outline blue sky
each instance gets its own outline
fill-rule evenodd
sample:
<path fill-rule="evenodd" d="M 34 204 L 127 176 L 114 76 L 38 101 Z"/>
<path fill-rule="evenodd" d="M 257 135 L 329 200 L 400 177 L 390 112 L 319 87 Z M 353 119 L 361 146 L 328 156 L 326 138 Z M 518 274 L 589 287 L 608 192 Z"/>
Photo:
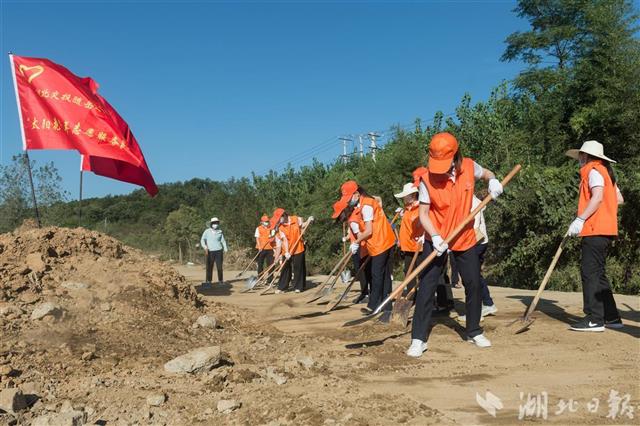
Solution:
<path fill-rule="evenodd" d="M 128 122 L 140 144 L 157 183 L 171 182 L 196 177 L 223 180 L 285 167 L 283 161 L 292 157 L 294 166 L 310 163 L 312 152 L 322 161 L 331 161 L 341 153 L 340 136 L 384 130 L 395 124 L 410 124 L 417 116 L 428 120 L 437 111 L 452 112 L 466 91 L 476 100 L 486 99 L 493 87 L 516 74 L 522 65 L 499 62 L 507 35 L 527 27 L 512 11 L 516 2 L 300 2 L 235 2 L 38 2 L 2 0 L 1 50 L 5 55 L 0 62 L 0 136 L 1 164 L 5 164 L 22 149 L 16 106 L 7 53 L 51 59 L 81 76 L 92 76 L 100 85 L 100 92 Z M 33 160 L 54 161 L 72 198 L 77 198 L 79 155 L 70 151 L 30 151 Z M 85 197 L 128 193 L 136 187 L 86 173 Z"/>

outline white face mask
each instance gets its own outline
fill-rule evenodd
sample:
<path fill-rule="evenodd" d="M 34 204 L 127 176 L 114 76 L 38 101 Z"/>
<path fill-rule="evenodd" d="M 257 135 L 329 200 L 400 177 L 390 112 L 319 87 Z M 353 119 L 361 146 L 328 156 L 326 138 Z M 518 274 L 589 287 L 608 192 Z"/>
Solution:
<path fill-rule="evenodd" d="M 262 224 L 264 227 L 268 227 L 269 226 L 269 222 L 262 222 Z"/>
<path fill-rule="evenodd" d="M 214 229 L 218 229 L 219 228 L 219 224 L 213 224 L 210 226 Z"/>

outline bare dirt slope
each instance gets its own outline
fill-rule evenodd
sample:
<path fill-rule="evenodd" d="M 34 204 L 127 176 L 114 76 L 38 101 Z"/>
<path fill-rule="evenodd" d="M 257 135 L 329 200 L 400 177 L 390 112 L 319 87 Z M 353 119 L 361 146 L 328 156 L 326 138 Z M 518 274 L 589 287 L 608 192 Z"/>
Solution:
<path fill-rule="evenodd" d="M 347 425 L 516 423 L 521 392 L 536 395 L 546 391 L 548 421 L 559 424 L 629 424 L 638 422 L 619 411 L 615 419 L 607 419 L 611 389 L 629 398 L 634 408 L 640 400 L 638 362 L 640 358 L 638 304 L 637 297 L 617 297 L 627 326 L 622 330 L 589 335 L 567 332 L 565 323 L 580 314 L 580 294 L 547 293 L 541 307 L 544 312 L 529 332 L 515 337 L 504 325 L 521 312 L 533 293 L 496 288 L 492 292 L 501 312 L 495 317 L 486 319 L 485 328 L 495 347 L 482 351 L 461 340 L 461 327 L 451 318 L 437 318 L 428 353 L 417 361 L 403 355 L 409 341 L 408 331 L 396 325 L 367 324 L 351 328 L 341 328 L 343 321 L 360 316 L 358 307 L 347 307 L 325 315 L 323 305 L 305 304 L 310 293 L 261 296 L 255 293 L 241 293 L 245 281 L 229 273 L 230 283 L 202 291 L 198 285 L 203 272 L 199 267 L 172 267 L 101 234 L 81 229 L 48 228 L 40 230 L 24 228 L 0 237 L 0 425 L 27 424 L 194 424 Z M 211 369 L 191 374 L 169 373 L 163 364 L 196 348 L 218 346 L 223 353 Z M 494 419 L 476 403 L 476 392 L 483 396 L 489 390 L 504 403 Z M 574 412 L 555 415 L 560 398 L 579 403 Z M 601 400 L 596 413 L 588 413 L 585 404 L 593 398 Z M 310 284 L 322 278 L 310 277 Z"/>

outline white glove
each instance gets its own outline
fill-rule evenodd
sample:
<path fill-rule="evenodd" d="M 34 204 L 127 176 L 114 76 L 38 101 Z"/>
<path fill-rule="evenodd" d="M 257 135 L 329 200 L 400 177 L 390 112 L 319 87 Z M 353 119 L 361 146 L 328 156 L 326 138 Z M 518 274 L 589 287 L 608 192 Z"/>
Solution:
<path fill-rule="evenodd" d="M 443 253 L 447 252 L 448 246 L 448 244 L 444 241 L 440 235 L 437 234 L 432 236 L 432 239 L 433 247 L 436 251 L 437 252 L 437 256 L 441 256 Z"/>
<path fill-rule="evenodd" d="M 349 241 L 349 237 L 348 236 L 344 236 L 343 238 L 342 236 L 342 242 L 345 242 Z"/>
<path fill-rule="evenodd" d="M 395 210 L 396 215 L 397 214 L 401 212 L 402 212 L 403 208 L 399 207 Z"/>
<path fill-rule="evenodd" d="M 286 260 L 289 260 L 291 258 L 291 254 L 287 252 L 284 256 Z"/>
<path fill-rule="evenodd" d="M 495 178 L 493 178 L 489 180 L 488 186 L 488 190 L 491 196 L 494 200 L 498 198 L 503 192 L 503 187 L 501 183 Z"/>
<path fill-rule="evenodd" d="M 354 255 L 358 253 L 360 246 L 359 244 L 354 242 L 355 243 L 351 243 L 350 246 L 351 253 L 354 254 Z"/>
<path fill-rule="evenodd" d="M 583 228 L 585 220 L 579 217 L 576 217 L 572 223 L 570 225 L 567 234 L 572 237 L 574 236 L 578 236 L 581 232 Z"/>
<path fill-rule="evenodd" d="M 309 222 L 313 222 L 315 220 L 313 216 L 309 216 L 308 220 Z"/>
<path fill-rule="evenodd" d="M 272 238 L 276 235 L 276 233 L 275 229 L 272 229 L 269 234 L 269 237 Z"/>

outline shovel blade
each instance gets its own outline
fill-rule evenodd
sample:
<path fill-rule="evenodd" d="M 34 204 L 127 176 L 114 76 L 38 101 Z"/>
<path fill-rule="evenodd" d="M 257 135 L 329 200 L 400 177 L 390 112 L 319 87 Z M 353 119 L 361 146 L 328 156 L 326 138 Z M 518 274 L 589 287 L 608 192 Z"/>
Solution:
<path fill-rule="evenodd" d="M 392 319 L 399 323 L 404 327 L 408 326 L 408 321 L 410 310 L 412 305 L 411 301 L 404 298 L 401 298 L 394 303 L 392 313 Z"/>
<path fill-rule="evenodd" d="M 352 277 L 351 276 L 351 271 L 347 269 L 341 273 L 341 279 L 344 284 L 346 284 L 350 282 Z"/>
<path fill-rule="evenodd" d="M 246 290 L 250 290 L 254 288 L 258 282 L 257 277 L 252 277 L 248 279 L 245 284 L 245 288 Z"/>
<path fill-rule="evenodd" d="M 517 328 L 514 332 L 514 334 L 519 334 L 524 332 L 528 330 L 535 320 L 535 318 L 531 317 L 525 317 L 517 320 L 518 324 Z"/>

